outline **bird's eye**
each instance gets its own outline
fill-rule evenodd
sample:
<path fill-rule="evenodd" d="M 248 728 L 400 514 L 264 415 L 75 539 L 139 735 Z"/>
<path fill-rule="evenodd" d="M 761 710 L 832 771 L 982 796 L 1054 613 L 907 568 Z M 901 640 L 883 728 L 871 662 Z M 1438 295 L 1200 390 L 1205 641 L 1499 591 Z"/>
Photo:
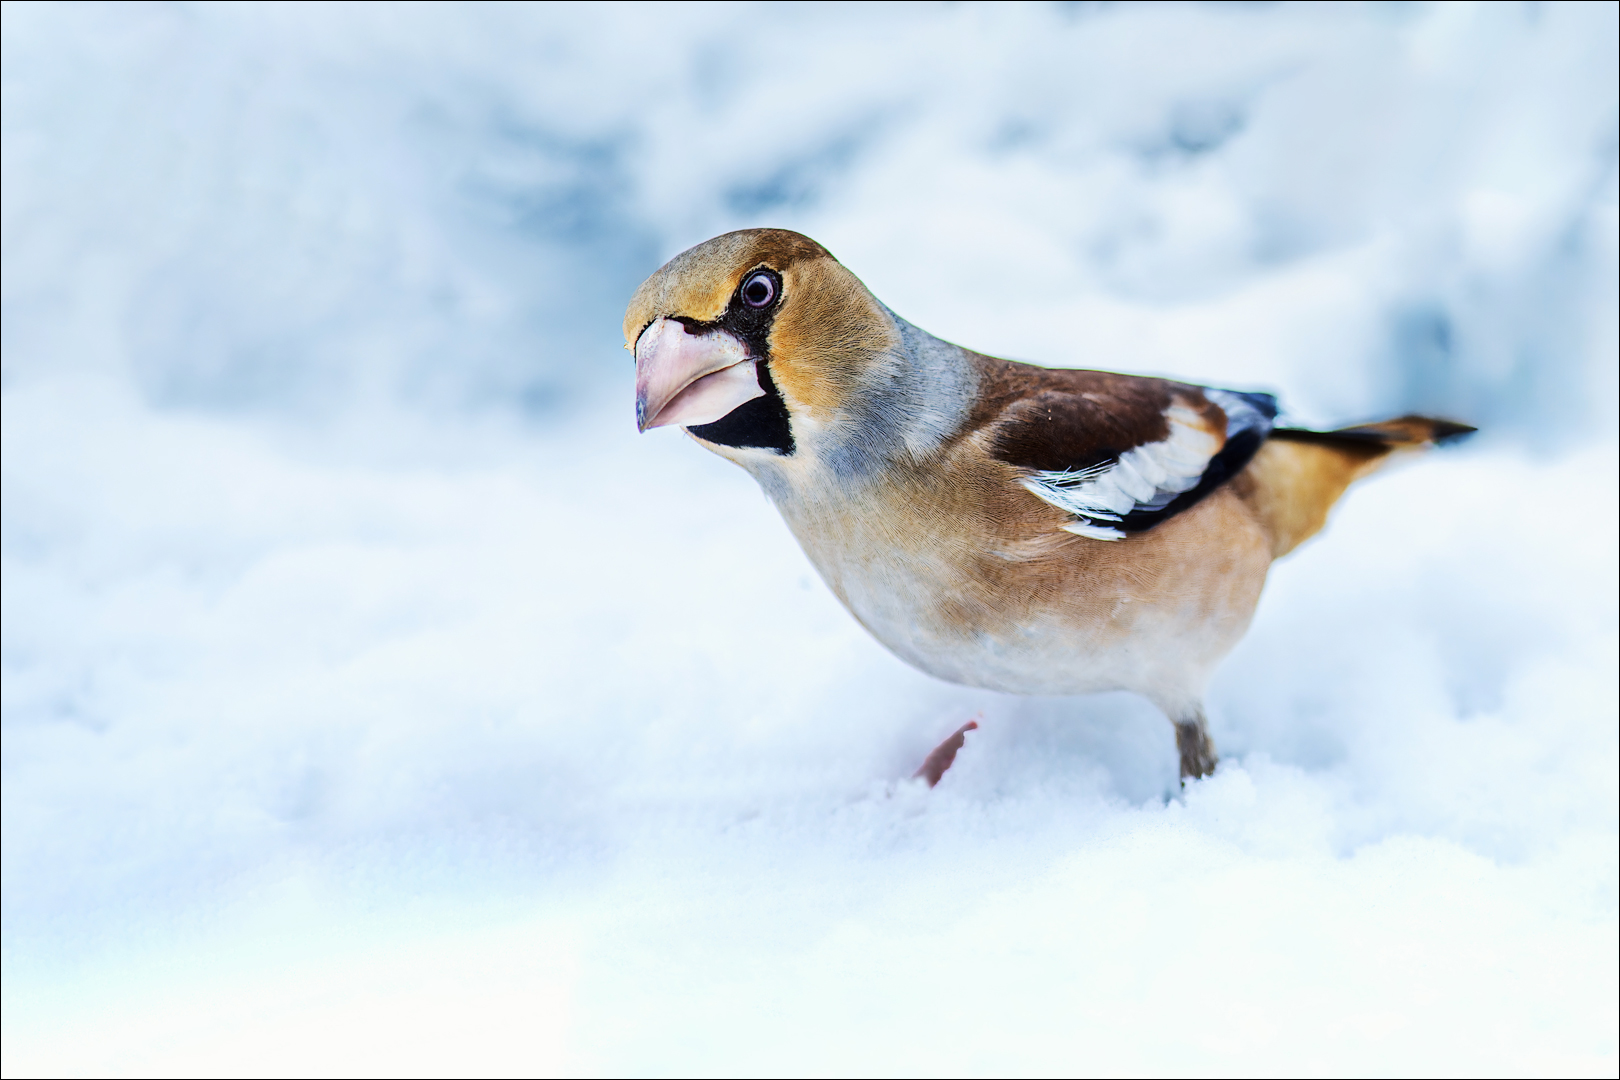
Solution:
<path fill-rule="evenodd" d="M 767 306 L 777 297 L 777 285 L 772 275 L 762 271 L 750 276 L 742 286 L 741 295 L 745 303 L 754 308 L 762 308 Z"/>

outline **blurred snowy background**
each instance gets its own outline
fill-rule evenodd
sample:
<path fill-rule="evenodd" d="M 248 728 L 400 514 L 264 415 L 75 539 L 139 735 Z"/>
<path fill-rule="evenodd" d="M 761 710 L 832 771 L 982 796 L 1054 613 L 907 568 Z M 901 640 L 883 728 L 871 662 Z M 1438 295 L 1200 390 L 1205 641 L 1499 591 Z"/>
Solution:
<path fill-rule="evenodd" d="M 491 5 L 5 4 L 3 31 L 4 1072 L 11 1074 L 1064 1072 L 1613 1074 L 1617 1066 L 1616 13 L 1615 4 Z M 1277 390 L 1295 420 L 1344 423 L 1417 408 L 1480 424 L 1482 436 L 1356 488 L 1324 537 L 1277 566 L 1252 632 L 1218 677 L 1211 701 L 1222 772 L 1179 794 L 1169 725 L 1137 699 L 1021 700 L 934 683 L 886 654 L 837 606 L 746 474 L 667 430 L 637 438 L 618 319 L 635 284 L 672 254 L 723 230 L 769 223 L 818 237 L 899 313 L 942 336 L 995 354 Z M 939 738 L 980 709 L 987 720 L 936 792 L 900 781 Z"/>

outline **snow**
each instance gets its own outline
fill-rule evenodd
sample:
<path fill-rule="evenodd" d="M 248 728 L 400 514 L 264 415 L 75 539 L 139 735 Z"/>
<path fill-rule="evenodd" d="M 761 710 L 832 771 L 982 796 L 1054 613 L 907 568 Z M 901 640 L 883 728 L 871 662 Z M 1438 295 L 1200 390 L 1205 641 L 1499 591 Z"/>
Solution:
<path fill-rule="evenodd" d="M 3 1048 L 5 1074 L 1082 1073 L 1614 1073 L 1618 1067 L 1617 670 L 1616 8 L 1613 4 L 872 6 L 6 5 L 3 32 Z M 896 312 L 938 335 L 998 354 L 1277 391 L 1293 421 L 1350 422 L 1422 409 L 1480 424 L 1482 435 L 1357 486 L 1322 536 L 1276 566 L 1251 633 L 1220 671 L 1210 698 L 1221 771 L 1181 792 L 1168 724 L 1138 698 L 1023 699 L 939 684 L 888 655 L 836 604 L 747 474 L 665 429 L 638 438 L 618 319 L 635 284 L 670 255 L 719 231 L 768 223 L 824 242 Z M 937 790 L 904 779 L 937 740 L 978 712 L 984 719 Z"/>

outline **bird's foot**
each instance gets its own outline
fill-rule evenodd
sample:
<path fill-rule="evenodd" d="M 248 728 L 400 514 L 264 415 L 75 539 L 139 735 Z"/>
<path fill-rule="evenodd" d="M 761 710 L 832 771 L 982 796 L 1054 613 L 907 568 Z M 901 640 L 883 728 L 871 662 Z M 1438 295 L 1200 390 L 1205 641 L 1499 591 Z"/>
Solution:
<path fill-rule="evenodd" d="M 930 788 L 936 785 L 944 774 L 952 765 L 958 752 L 964 745 L 966 732 L 978 729 L 977 717 L 957 729 L 957 730 L 929 753 L 913 778 L 922 778 L 926 780 Z"/>
<path fill-rule="evenodd" d="M 1180 758 L 1180 774 L 1183 785 L 1190 778 L 1196 779 L 1212 774 L 1219 762 L 1213 741 L 1209 736 L 1202 720 L 1176 722 L 1176 740 Z"/>

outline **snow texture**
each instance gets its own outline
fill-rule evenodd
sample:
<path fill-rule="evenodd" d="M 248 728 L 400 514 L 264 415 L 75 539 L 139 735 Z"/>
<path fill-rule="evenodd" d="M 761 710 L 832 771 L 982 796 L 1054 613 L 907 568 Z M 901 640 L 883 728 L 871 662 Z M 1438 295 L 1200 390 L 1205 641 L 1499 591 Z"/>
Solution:
<path fill-rule="evenodd" d="M 1617 1000 L 1616 5 L 1602 4 L 673 6 L 195 4 L 6 4 L 3 28 L 4 1071 L 7 1075 L 676 1074 L 1615 1074 Z M 939 684 L 885 654 L 836 603 L 747 475 L 669 430 L 638 437 L 618 320 L 634 286 L 671 254 L 724 230 L 771 223 L 821 240 L 898 313 L 950 341 L 1015 359 L 1140 371 L 1280 396 L 1292 424 L 1343 424 L 1421 410 L 1480 425 L 1483 434 L 1356 487 L 1320 538 L 1277 565 L 1251 631 L 1211 687 L 1220 772 L 1180 792 L 1170 726 L 1137 698 L 1023 699 Z M 905 779 L 934 743 L 979 711 L 984 721 L 937 790 Z"/>

